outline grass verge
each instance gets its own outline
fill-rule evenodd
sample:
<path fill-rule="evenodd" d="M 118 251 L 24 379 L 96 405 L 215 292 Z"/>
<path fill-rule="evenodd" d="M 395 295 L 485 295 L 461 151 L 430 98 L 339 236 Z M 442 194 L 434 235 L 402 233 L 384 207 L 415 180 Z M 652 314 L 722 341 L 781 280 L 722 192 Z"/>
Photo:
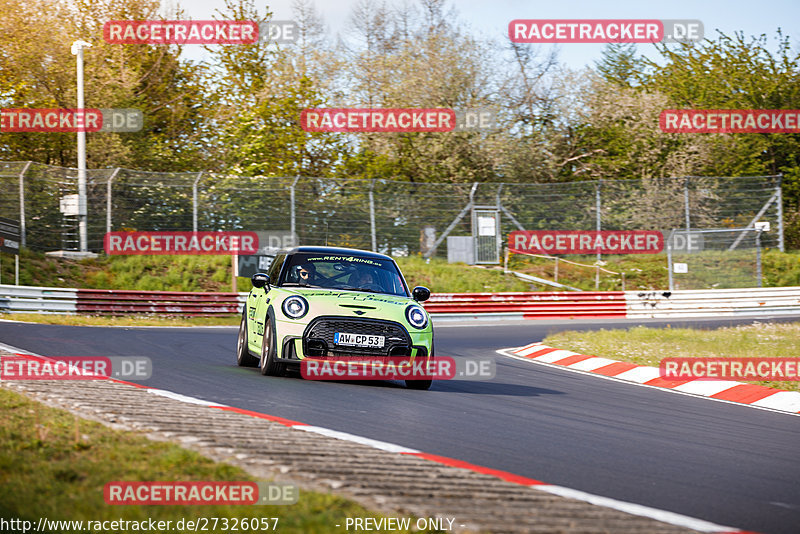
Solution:
<path fill-rule="evenodd" d="M 295 505 L 275 506 L 110 506 L 104 502 L 103 487 L 109 481 L 246 481 L 255 480 L 239 468 L 216 462 L 170 443 L 153 442 L 135 433 L 113 430 L 97 423 L 80 419 L 65 411 L 46 407 L 19 394 L 0 388 L 0 485 L 0 518 L 31 520 L 35 526 L 40 517 L 56 520 L 166 520 L 195 519 L 199 517 L 236 518 L 278 518 L 277 531 L 285 533 L 328 533 L 347 517 L 381 517 L 353 502 L 333 495 L 301 490 L 299 501 Z M 52 533 L 73 531 L 52 529 Z"/>
<path fill-rule="evenodd" d="M 25 249 L 20 256 L 20 284 L 36 286 L 99 289 L 114 289 L 156 291 L 230 292 L 232 288 L 230 256 L 101 256 L 92 259 L 76 260 L 52 257 Z M 410 286 L 425 285 L 435 292 L 476 292 L 531 291 L 531 286 L 510 275 L 500 272 L 474 268 L 464 264 L 449 264 L 444 258 L 433 258 L 429 261 L 417 256 L 395 258 Z M 0 281 L 5 284 L 14 283 L 14 255 L 0 253 Z M 238 277 L 237 286 L 238 291 L 250 291 L 250 278 Z"/>
<path fill-rule="evenodd" d="M 502 271 L 483 269 L 469 266 L 462 263 L 448 263 L 444 258 L 432 258 L 428 261 L 419 255 L 395 258 L 410 288 L 419 285 L 425 286 L 435 293 L 484 292 L 533 291 L 532 286 L 511 275 L 506 275 Z"/>
<path fill-rule="evenodd" d="M 27 249 L 22 251 L 20 262 L 20 284 L 25 285 L 77 288 L 222 292 L 231 291 L 231 262 L 228 256 L 101 256 L 93 259 L 75 260 L 51 257 Z M 425 285 L 435 292 L 486 292 L 554 290 L 551 286 L 529 284 L 499 271 L 480 269 L 463 264 L 450 264 L 443 258 L 424 259 L 419 255 L 395 258 L 410 286 Z M 667 256 L 663 253 L 651 255 L 604 256 L 605 268 L 617 272 L 624 272 L 627 290 L 648 290 L 668 288 Z M 732 256 L 709 267 L 699 263 L 699 256 L 693 259 L 691 270 L 696 276 L 695 285 L 719 287 L 755 285 L 755 266 L 753 254 L 750 250 L 738 264 Z M 800 252 L 783 253 L 774 249 L 764 251 L 762 262 L 765 287 L 800 285 Z M 509 269 L 552 280 L 556 278 L 554 260 L 511 254 Z M 558 282 L 586 290 L 595 290 L 595 269 L 559 262 Z M 14 255 L 0 253 L 0 280 L 6 284 L 14 282 Z M 601 272 L 599 290 L 620 290 L 622 286 L 621 276 Z M 592 265 L 595 260 L 595 256 L 567 256 L 572 260 Z M 238 277 L 238 291 L 250 290 L 250 278 Z M 675 281 L 684 288 L 692 286 L 680 275 Z"/>
<path fill-rule="evenodd" d="M 713 330 L 702 330 L 686 328 L 651 328 L 639 326 L 626 330 L 603 330 L 587 332 L 566 331 L 549 335 L 543 340 L 544 344 L 584 354 L 593 355 L 649 366 L 658 366 L 663 357 L 791 357 L 798 358 L 797 345 L 800 335 L 800 323 L 755 323 L 755 324 L 721 328 Z M 750 383 L 792 391 L 800 391 L 800 381 L 758 381 Z"/>
<path fill-rule="evenodd" d="M 743 287 L 752 287 L 756 285 L 756 271 L 755 254 L 752 249 L 733 254 L 725 254 L 709 252 L 704 255 L 698 254 L 688 258 L 679 258 L 674 261 L 689 261 L 690 274 L 675 276 L 676 289 Z M 625 274 L 625 289 L 630 290 L 651 290 L 669 288 L 666 253 L 653 254 L 603 255 L 604 269 Z M 762 255 L 763 287 L 800 286 L 800 252 L 795 251 L 783 253 L 776 249 L 765 249 Z M 552 280 L 556 278 L 556 267 L 553 259 L 548 259 L 512 254 L 508 264 L 510 269 Z M 585 290 L 595 290 L 595 269 L 558 262 L 558 282 Z M 599 290 L 622 290 L 622 276 L 601 272 Z M 593 256 L 567 256 L 567 259 L 592 266 L 597 259 Z"/>

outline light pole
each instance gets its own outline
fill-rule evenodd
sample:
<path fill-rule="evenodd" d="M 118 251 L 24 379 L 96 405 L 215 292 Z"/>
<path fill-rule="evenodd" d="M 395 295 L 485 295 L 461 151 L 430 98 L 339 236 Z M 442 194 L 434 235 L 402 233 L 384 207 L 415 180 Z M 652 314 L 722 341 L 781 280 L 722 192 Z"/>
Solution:
<path fill-rule="evenodd" d="M 84 125 L 78 129 L 77 136 L 78 176 L 78 197 L 79 243 L 80 252 L 88 252 L 87 204 L 86 181 L 86 148 L 84 100 L 83 49 L 92 46 L 87 42 L 78 40 L 73 42 L 71 49 L 72 54 L 76 56 L 77 68 L 77 102 L 78 112 L 83 117 L 79 123 Z"/>

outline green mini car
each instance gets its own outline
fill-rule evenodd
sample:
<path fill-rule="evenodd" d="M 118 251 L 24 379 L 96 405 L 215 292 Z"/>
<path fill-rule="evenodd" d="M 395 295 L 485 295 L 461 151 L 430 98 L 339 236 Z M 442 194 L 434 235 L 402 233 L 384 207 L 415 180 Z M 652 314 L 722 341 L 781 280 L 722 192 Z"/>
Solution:
<path fill-rule="evenodd" d="M 237 342 L 237 362 L 239 366 L 259 367 L 263 375 L 281 376 L 288 368 L 297 369 L 304 358 L 406 357 L 410 362 L 423 357 L 429 362 L 434 356 L 433 331 L 429 314 L 419 303 L 429 299 L 430 291 L 421 285 L 410 291 L 395 261 L 387 255 L 346 248 L 302 246 L 278 253 L 267 273 L 256 273 L 252 278 L 253 287 L 248 296 L 243 312 Z M 407 387 L 414 389 L 430 389 L 431 379 L 405 380 Z"/>

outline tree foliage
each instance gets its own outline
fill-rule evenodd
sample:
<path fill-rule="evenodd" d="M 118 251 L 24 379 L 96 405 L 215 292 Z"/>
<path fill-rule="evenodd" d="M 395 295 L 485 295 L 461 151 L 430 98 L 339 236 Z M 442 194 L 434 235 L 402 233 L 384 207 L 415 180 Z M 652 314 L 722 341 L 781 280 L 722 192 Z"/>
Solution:
<path fill-rule="evenodd" d="M 655 185 L 688 175 L 727 176 L 783 174 L 787 237 L 793 246 L 800 246 L 800 138 L 799 134 L 674 134 L 659 130 L 658 115 L 666 108 L 800 109 L 800 67 L 790 37 L 778 30 L 775 37 L 719 34 L 700 43 L 658 45 L 658 60 L 638 56 L 636 45 L 610 44 L 594 67 L 575 72 L 559 64 L 555 51 L 542 46 L 516 43 L 472 32 L 446 0 L 418 0 L 400 5 L 379 0 L 360 0 L 353 8 L 344 32 L 332 37 L 312 0 L 293 0 L 293 14 L 301 36 L 292 44 L 217 45 L 206 48 L 206 61 L 189 60 L 180 45 L 110 45 L 102 40 L 103 21 L 119 19 L 183 18 L 180 8 L 166 18 L 160 0 L 0 0 L 0 104 L 4 107 L 75 107 L 75 58 L 69 53 L 70 43 L 79 37 L 94 44 L 86 53 L 86 106 L 140 108 L 146 117 L 144 130 L 131 134 L 88 134 L 89 167 L 124 167 L 164 171 L 213 171 L 223 175 L 275 177 L 311 176 L 416 182 L 567 182 L 585 180 L 643 179 Z M 460 110 L 492 108 L 497 111 L 497 128 L 486 131 L 442 133 L 309 133 L 300 128 L 300 111 L 317 107 L 442 107 Z M 0 139 L 0 158 L 71 166 L 75 160 L 74 134 L 4 133 Z M 217 18 L 269 21 L 273 15 L 255 0 L 226 0 Z M 356 202 L 364 192 L 343 196 Z"/>
<path fill-rule="evenodd" d="M 76 62 L 70 51 L 71 43 L 79 38 L 93 45 L 84 51 L 85 104 L 92 108 L 134 108 L 142 110 L 145 120 L 143 129 L 136 133 L 87 133 L 87 164 L 91 167 L 124 166 L 156 170 L 174 170 L 195 169 L 204 165 L 203 142 L 208 130 L 204 107 L 204 67 L 180 60 L 181 48 L 176 45 L 107 44 L 102 37 L 103 23 L 108 20 L 128 19 L 143 20 L 159 18 L 159 0 L 77 0 L 67 3 L 50 0 L 0 0 L 0 37 L 4 43 L 0 57 L 0 103 L 7 108 L 76 108 Z M 27 160 L 74 167 L 76 135 L 67 133 L 4 133 L 0 142 L 0 156 L 4 159 Z"/>

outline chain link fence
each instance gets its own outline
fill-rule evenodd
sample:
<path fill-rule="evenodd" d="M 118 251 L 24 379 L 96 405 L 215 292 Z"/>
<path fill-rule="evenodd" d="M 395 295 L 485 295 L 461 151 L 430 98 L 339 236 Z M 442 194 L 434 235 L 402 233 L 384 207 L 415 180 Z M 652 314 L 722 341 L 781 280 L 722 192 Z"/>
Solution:
<path fill-rule="evenodd" d="M 783 248 L 780 176 L 736 177 L 701 177 L 549 183 L 412 183 L 396 181 L 298 177 L 241 177 L 208 172 L 186 173 L 149 172 L 121 169 L 87 170 L 88 248 L 100 253 L 106 231 L 136 230 L 141 231 L 236 230 L 295 231 L 302 245 L 333 245 L 375 250 L 396 255 L 420 253 L 422 229 L 433 226 L 438 244 L 433 254 L 447 256 L 446 235 L 472 235 L 471 209 L 488 208 L 499 210 L 501 236 L 517 230 L 661 230 L 667 235 L 674 228 L 749 228 L 757 221 L 769 221 L 774 230 L 761 236 L 762 247 Z M 0 162 L 0 216 L 22 221 L 23 245 L 39 251 L 78 250 L 78 216 L 62 214 L 61 207 L 77 191 L 77 169 L 26 162 Z"/>
<path fill-rule="evenodd" d="M 669 290 L 684 289 L 714 289 L 763 287 L 761 255 L 762 251 L 762 241 L 766 236 L 761 228 L 740 228 L 738 229 L 692 230 L 673 230 L 665 239 L 668 257 L 669 281 Z"/>

